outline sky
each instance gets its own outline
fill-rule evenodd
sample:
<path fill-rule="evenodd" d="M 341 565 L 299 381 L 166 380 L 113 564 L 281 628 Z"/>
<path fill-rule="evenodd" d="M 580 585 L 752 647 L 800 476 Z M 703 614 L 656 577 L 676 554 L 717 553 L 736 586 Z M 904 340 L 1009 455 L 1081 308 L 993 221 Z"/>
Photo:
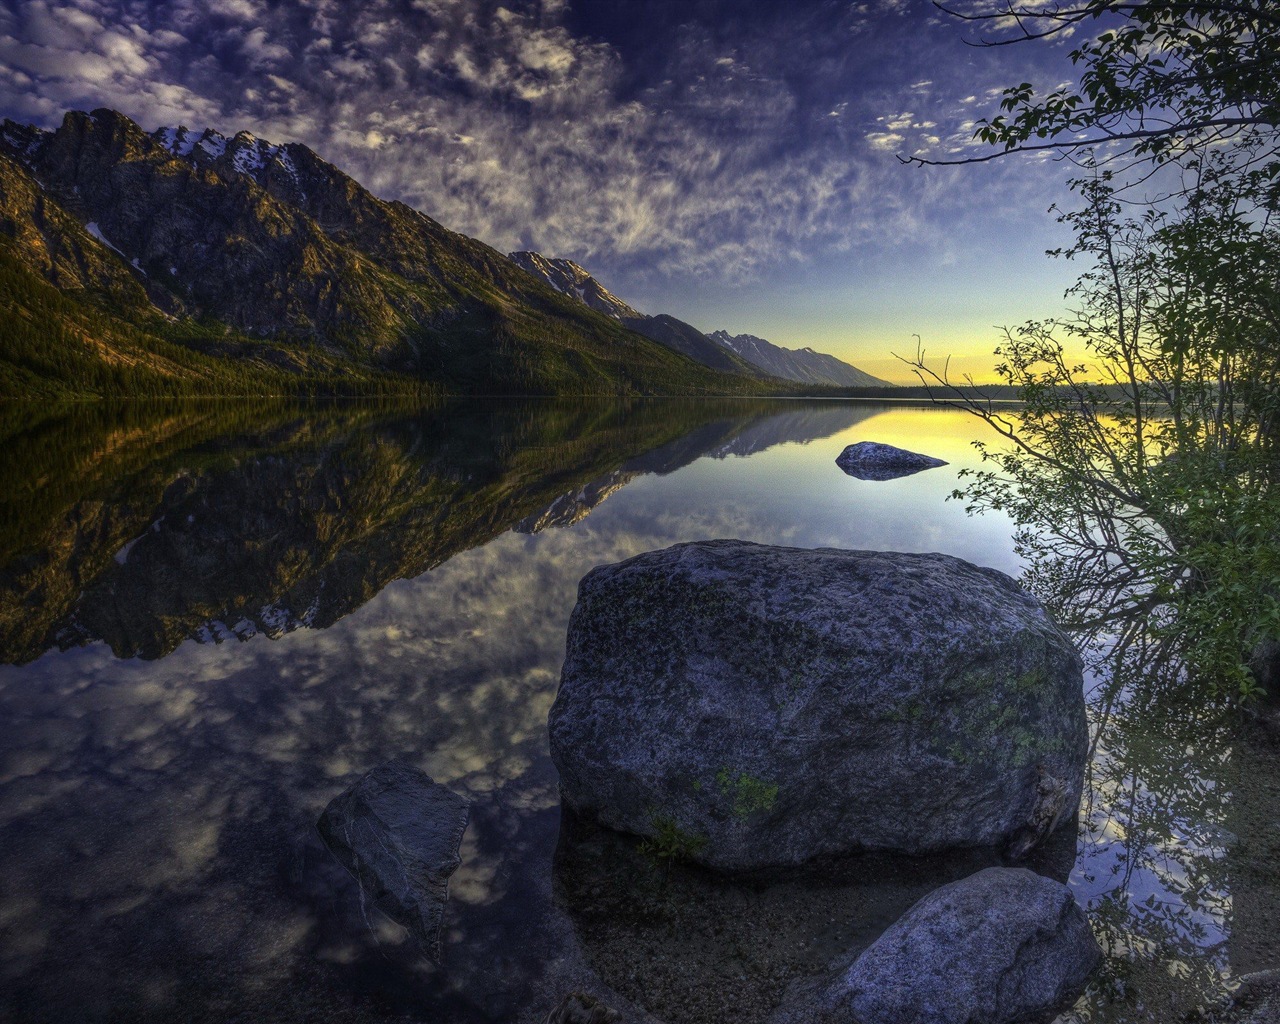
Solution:
<path fill-rule="evenodd" d="M 176 124 L 306 144 L 385 198 L 403 200 L 452 228 L 504 250 L 527 249 L 579 261 L 613 292 L 647 314 L 670 313 L 702 329 L 754 334 L 786 347 L 813 346 L 886 378 L 906 382 L 911 374 L 893 354 L 914 355 L 918 338 L 932 361 L 952 356 L 951 371 L 989 379 L 999 327 L 1060 313 L 1076 268 L 1043 255 L 1067 237 L 1048 208 L 1069 201 L 1062 164 L 1024 156 L 965 167 L 907 167 L 899 156 L 958 158 L 987 152 L 972 140 L 974 120 L 996 112 L 1001 89 L 1026 80 L 1049 86 L 1071 79 L 1070 39 L 1024 46 L 978 47 L 979 32 L 920 0 L 81 0 L 5 0 L 0 6 L 0 115 L 55 128 L 66 109 L 116 108 L 149 129 Z M 969 10 L 997 0 L 959 0 Z"/>

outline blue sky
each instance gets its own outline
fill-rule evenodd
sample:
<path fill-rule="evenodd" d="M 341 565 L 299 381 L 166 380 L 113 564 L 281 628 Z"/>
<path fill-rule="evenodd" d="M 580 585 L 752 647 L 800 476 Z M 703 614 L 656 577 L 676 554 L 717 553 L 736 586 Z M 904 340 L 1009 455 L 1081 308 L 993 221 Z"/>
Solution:
<path fill-rule="evenodd" d="M 178 123 L 307 144 L 384 197 L 402 199 L 447 225 L 503 249 L 528 248 L 575 259 L 643 312 L 669 312 L 703 329 L 753 333 L 792 348 L 812 344 L 883 376 L 903 377 L 889 353 L 913 351 L 918 333 L 931 353 L 956 356 L 953 367 L 985 374 L 999 326 L 1059 312 L 1073 270 L 1042 255 L 1063 238 L 1047 208 L 1064 198 L 1060 163 L 1022 158 L 965 168 L 903 167 L 897 155 L 961 156 L 973 151 L 972 122 L 997 107 L 1000 88 L 1025 80 L 1051 85 L 1070 75 L 1067 39 L 1050 46 L 973 47 L 974 32 L 922 0 L 768 0 L 286 0 L 29 0 L 0 6 L 0 114 L 53 127 L 67 108 L 115 107 L 150 129 Z"/>

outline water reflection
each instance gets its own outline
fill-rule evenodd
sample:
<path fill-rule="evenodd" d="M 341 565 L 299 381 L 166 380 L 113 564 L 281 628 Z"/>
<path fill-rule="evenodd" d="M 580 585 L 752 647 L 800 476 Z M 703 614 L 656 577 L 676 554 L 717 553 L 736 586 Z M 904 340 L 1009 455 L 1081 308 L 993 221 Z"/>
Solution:
<path fill-rule="evenodd" d="M 864 408 L 810 409 L 731 403 L 639 408 L 511 405 L 425 411 L 408 418 L 335 410 L 318 418 L 283 409 L 268 422 L 221 433 L 214 416 L 161 420 L 150 460 L 143 456 L 145 427 L 97 432 L 74 421 L 58 469 L 56 502 L 37 488 L 16 504 L 40 514 L 6 517 L 5 636 L 10 660 L 32 658 L 53 638 L 60 649 L 0 675 L 0 857 L 3 915 L 0 919 L 0 1016 L 31 1020 L 206 1019 L 375 1019 L 413 1011 L 451 1020 L 510 1020 L 595 981 L 575 956 L 569 924 L 550 912 L 550 859 L 559 818 L 555 778 L 545 751 L 545 724 L 578 578 L 594 565 L 673 538 L 620 530 L 522 535 L 503 530 L 612 473 L 670 472 L 707 451 L 720 456 L 808 439 L 871 414 Z M 320 845 L 313 823 L 327 802 L 359 773 L 399 755 L 471 798 L 475 808 L 453 894 L 446 970 L 431 969 L 380 917 L 368 914 L 351 879 Z"/>
<path fill-rule="evenodd" d="M 1148 666 L 1137 649 L 1111 653 L 1103 662 L 1090 700 L 1096 749 L 1090 763 L 1080 854 L 1073 882 L 1110 957 L 1081 1011 L 1090 1019 L 1142 1022 L 1166 1021 L 1220 1001 L 1226 980 L 1280 965 L 1280 744 L 1276 733 L 1174 669 Z"/>
<path fill-rule="evenodd" d="M 676 1020 L 693 995 L 734 985 L 729 968 L 752 974 L 742 998 L 758 1007 L 841 944 L 865 942 L 929 876 L 901 868 L 877 890 L 866 877 L 824 893 L 833 908 L 823 928 L 814 888 L 784 886 L 762 904 L 772 922 L 736 914 L 734 900 L 665 899 L 689 883 L 675 877 L 623 913 L 615 875 L 553 866 L 561 815 L 544 732 L 578 580 L 593 566 L 680 541 L 727 536 L 770 543 L 942 551 L 1016 573 L 1008 522 L 971 519 L 945 497 L 971 458 L 972 422 L 944 411 L 849 404 L 718 402 L 591 404 L 507 402 L 400 412 L 369 407 L 85 411 L 18 429 L 0 424 L 0 662 L 0 769 L 0 1018 L 22 1021 L 123 1020 L 539 1021 L 569 990 L 591 991 L 643 1020 L 637 1001 Z M 1270 735 L 1169 686 L 1128 682 L 1094 691 L 1092 783 L 1072 883 L 1113 955 L 1078 1011 L 1093 1022 L 1163 1021 L 1191 1006 L 1222 975 L 1280 965 L 1280 756 Z M 445 919 L 444 965 L 429 965 L 399 930 L 369 909 L 350 876 L 323 848 L 313 825 L 326 804 L 364 771 L 399 756 L 466 797 L 473 808 Z M 871 483 L 846 477 L 832 461 L 846 445 L 864 438 L 930 452 L 953 465 L 901 480 Z M 666 957 L 663 987 L 644 992 L 626 964 L 641 954 Z M 613 859 L 641 887 L 646 864 Z M 672 921 L 683 945 L 665 948 Z"/>
<path fill-rule="evenodd" d="M 32 487 L 26 463 L 13 464 L 0 484 L 11 495 L 0 550 L 6 556 L 0 582 L 0 660 L 27 661 L 46 650 L 105 640 L 118 657 L 161 658 L 189 636 L 204 641 L 281 635 L 302 626 L 326 628 L 397 579 L 416 576 L 512 527 L 528 532 L 575 523 L 617 489 L 644 473 L 668 473 L 703 455 L 745 454 L 837 432 L 871 412 L 847 403 L 779 411 L 776 404 L 732 402 L 603 404 L 509 403 L 447 405 L 400 419 L 357 406 L 301 411 L 284 408 L 249 431 L 224 421 L 227 410 L 214 407 L 201 417 L 173 416 L 127 433 L 73 416 L 66 421 L 57 495 L 46 495 L 48 471 Z M 34 444 L 21 436 L 9 442 L 23 452 Z M 157 452 L 152 461 L 138 462 L 147 447 Z"/>

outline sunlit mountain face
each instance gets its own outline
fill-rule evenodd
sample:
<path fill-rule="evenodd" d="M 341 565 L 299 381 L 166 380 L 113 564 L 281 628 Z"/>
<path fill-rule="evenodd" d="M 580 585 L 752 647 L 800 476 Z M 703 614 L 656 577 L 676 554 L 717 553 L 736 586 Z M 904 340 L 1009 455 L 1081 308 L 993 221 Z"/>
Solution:
<path fill-rule="evenodd" d="M 1066 272 L 1041 258 L 1056 230 L 1045 210 L 1057 196 L 1062 168 L 1022 163 L 960 169 L 908 169 L 897 158 L 923 153 L 952 158 L 974 153 L 973 120 L 994 110 L 1000 88 L 1026 80 L 1052 84 L 1070 74 L 1063 46 L 980 48 L 974 30 L 922 0 L 867 5 L 810 0 L 789 4 L 711 0 L 696 3 L 479 0 L 271 3 L 260 0 L 159 3 L 87 0 L 74 6 L 25 3 L 0 10 L 0 114 L 53 129 L 67 109 L 115 108 L 150 130 L 168 129 L 175 145 L 248 131 L 276 146 L 302 142 L 386 199 L 402 200 L 446 226 L 506 252 L 529 249 L 586 265 L 638 309 L 667 312 L 707 333 L 751 334 L 792 349 L 813 346 L 882 376 L 904 375 L 889 353 L 911 349 L 915 332 L 935 349 L 990 362 L 991 326 L 1057 310 Z"/>

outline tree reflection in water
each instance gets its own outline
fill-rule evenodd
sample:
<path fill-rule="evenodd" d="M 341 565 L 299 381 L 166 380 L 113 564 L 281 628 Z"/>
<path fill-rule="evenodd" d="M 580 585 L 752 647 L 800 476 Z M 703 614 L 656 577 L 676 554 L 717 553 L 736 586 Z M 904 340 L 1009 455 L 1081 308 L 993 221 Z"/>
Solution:
<path fill-rule="evenodd" d="M 1156 665 L 1138 641 L 1097 659 L 1089 701 L 1093 743 L 1080 822 L 1080 850 L 1072 882 L 1108 955 L 1107 963 L 1076 1011 L 1087 1020 L 1162 1022 L 1184 1019 L 1197 1008 L 1220 1004 L 1224 990 L 1239 976 L 1280 965 L 1280 858 L 1280 746 L 1264 715 L 1242 709 L 1169 663 L 1163 649 Z"/>

